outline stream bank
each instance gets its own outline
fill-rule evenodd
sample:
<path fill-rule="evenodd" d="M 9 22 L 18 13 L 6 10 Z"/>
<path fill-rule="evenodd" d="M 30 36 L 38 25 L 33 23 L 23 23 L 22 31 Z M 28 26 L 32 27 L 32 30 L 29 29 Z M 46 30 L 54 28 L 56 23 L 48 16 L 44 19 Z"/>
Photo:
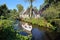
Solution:
<path fill-rule="evenodd" d="M 49 40 L 60 40 L 60 37 L 59 39 L 60 35 L 60 32 L 52 31 L 52 29 L 49 30 L 49 28 L 43 27 L 36 24 L 33 24 L 30 22 L 22 20 L 24 22 L 26 22 L 32 25 L 34 29 L 35 28 L 37 28 L 41 31 L 44 31 L 45 34 Z"/>
<path fill-rule="evenodd" d="M 60 33 L 54 31 L 50 32 L 52 31 L 45 31 L 48 30 L 48 29 L 41 27 L 38 26 L 40 25 L 34 24 L 27 22 L 28 23 L 32 25 L 34 29 L 35 28 L 36 28 L 41 31 L 44 32 L 46 39 L 51 40 L 55 40 L 59 39 Z M 26 21 L 20 21 L 16 20 L 19 21 L 15 24 L 20 24 L 20 22 L 25 22 L 26 24 Z M 20 27 L 22 25 L 19 25 L 18 27 L 16 26 L 19 30 L 23 28 Z"/>

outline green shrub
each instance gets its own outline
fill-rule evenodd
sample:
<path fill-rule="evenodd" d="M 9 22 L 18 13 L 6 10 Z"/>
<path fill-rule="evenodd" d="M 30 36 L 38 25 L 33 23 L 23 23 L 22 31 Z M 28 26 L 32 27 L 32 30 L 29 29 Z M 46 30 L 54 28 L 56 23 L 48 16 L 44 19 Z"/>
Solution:
<path fill-rule="evenodd" d="M 12 26 L 13 22 L 14 21 L 8 20 L 0 20 L 0 27 L 2 27 L 6 28 Z"/>
<path fill-rule="evenodd" d="M 0 40 L 31 40 L 31 36 L 25 36 L 18 34 L 18 32 L 14 30 L 13 25 L 13 21 L 9 20 L 0 20 Z"/>
<path fill-rule="evenodd" d="M 31 34 L 27 36 L 25 36 L 17 34 L 18 38 L 20 38 L 20 40 L 31 40 L 32 36 Z"/>
<path fill-rule="evenodd" d="M 60 32 L 60 19 L 53 19 L 50 21 L 52 25 L 56 27 L 56 31 Z"/>
<path fill-rule="evenodd" d="M 25 21 L 33 24 L 34 26 L 36 24 L 40 26 L 38 27 L 42 27 L 44 29 L 45 28 L 49 30 L 53 30 L 51 31 L 55 30 L 56 27 L 55 27 L 49 23 L 43 18 L 38 19 L 33 18 L 24 20 Z"/>

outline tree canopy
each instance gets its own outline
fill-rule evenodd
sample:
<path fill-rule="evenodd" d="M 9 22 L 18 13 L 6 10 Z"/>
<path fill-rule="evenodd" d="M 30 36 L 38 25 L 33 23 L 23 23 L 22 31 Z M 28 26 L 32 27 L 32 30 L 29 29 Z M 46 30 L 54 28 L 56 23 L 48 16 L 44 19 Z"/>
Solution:
<path fill-rule="evenodd" d="M 0 6 L 0 16 L 7 16 L 8 12 L 9 14 L 10 12 L 7 7 L 6 4 L 4 4 Z"/>
<path fill-rule="evenodd" d="M 21 4 L 17 4 L 18 13 L 19 12 L 20 12 L 24 9 L 22 5 Z"/>

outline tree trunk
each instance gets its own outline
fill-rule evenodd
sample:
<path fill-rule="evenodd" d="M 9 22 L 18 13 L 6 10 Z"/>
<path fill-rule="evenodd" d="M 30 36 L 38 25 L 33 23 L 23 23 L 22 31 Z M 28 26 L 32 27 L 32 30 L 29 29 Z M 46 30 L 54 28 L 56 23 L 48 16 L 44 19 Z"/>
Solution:
<path fill-rule="evenodd" d="M 31 0 L 31 4 L 30 11 L 30 17 L 32 17 L 32 12 L 33 14 L 32 7 L 32 0 Z"/>

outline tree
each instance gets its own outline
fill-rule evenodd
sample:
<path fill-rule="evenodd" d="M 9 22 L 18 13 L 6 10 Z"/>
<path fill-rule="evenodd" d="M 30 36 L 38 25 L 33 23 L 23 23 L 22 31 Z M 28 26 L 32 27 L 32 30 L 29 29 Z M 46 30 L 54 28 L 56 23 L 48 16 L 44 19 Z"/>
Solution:
<path fill-rule="evenodd" d="M 24 1 L 29 2 L 31 7 L 33 6 L 32 3 L 36 0 L 26 0 Z"/>
<path fill-rule="evenodd" d="M 59 16 L 58 13 L 59 15 L 58 11 L 59 12 L 55 7 L 51 6 L 44 11 L 43 12 L 42 14 L 44 18 L 45 17 L 47 19 L 54 19 L 58 17 Z"/>
<path fill-rule="evenodd" d="M 19 15 L 19 14 L 16 9 L 12 9 L 14 10 L 10 10 L 9 17 L 9 18 L 14 19 L 16 19 Z"/>
<path fill-rule="evenodd" d="M 24 9 L 22 5 L 20 4 L 17 5 L 18 12 L 20 12 Z"/>
<path fill-rule="evenodd" d="M 60 0 L 45 0 L 45 3 L 56 3 L 60 1 Z"/>
<path fill-rule="evenodd" d="M 9 9 L 7 8 L 6 4 L 4 4 L 0 6 L 0 16 L 4 16 L 7 17 L 8 13 L 10 13 Z"/>
<path fill-rule="evenodd" d="M 31 17 L 33 12 L 32 11 L 32 7 L 33 7 L 32 3 L 36 0 L 24 0 L 30 3 L 30 17 Z"/>
<path fill-rule="evenodd" d="M 60 2 L 55 3 L 54 5 L 54 1 L 56 0 L 49 0 L 52 2 L 50 6 L 45 10 L 43 11 L 42 16 L 43 16 L 47 19 L 52 19 L 59 18 L 60 8 L 60 4 L 59 6 Z M 46 0 L 46 1 L 47 1 L 48 0 Z"/>

